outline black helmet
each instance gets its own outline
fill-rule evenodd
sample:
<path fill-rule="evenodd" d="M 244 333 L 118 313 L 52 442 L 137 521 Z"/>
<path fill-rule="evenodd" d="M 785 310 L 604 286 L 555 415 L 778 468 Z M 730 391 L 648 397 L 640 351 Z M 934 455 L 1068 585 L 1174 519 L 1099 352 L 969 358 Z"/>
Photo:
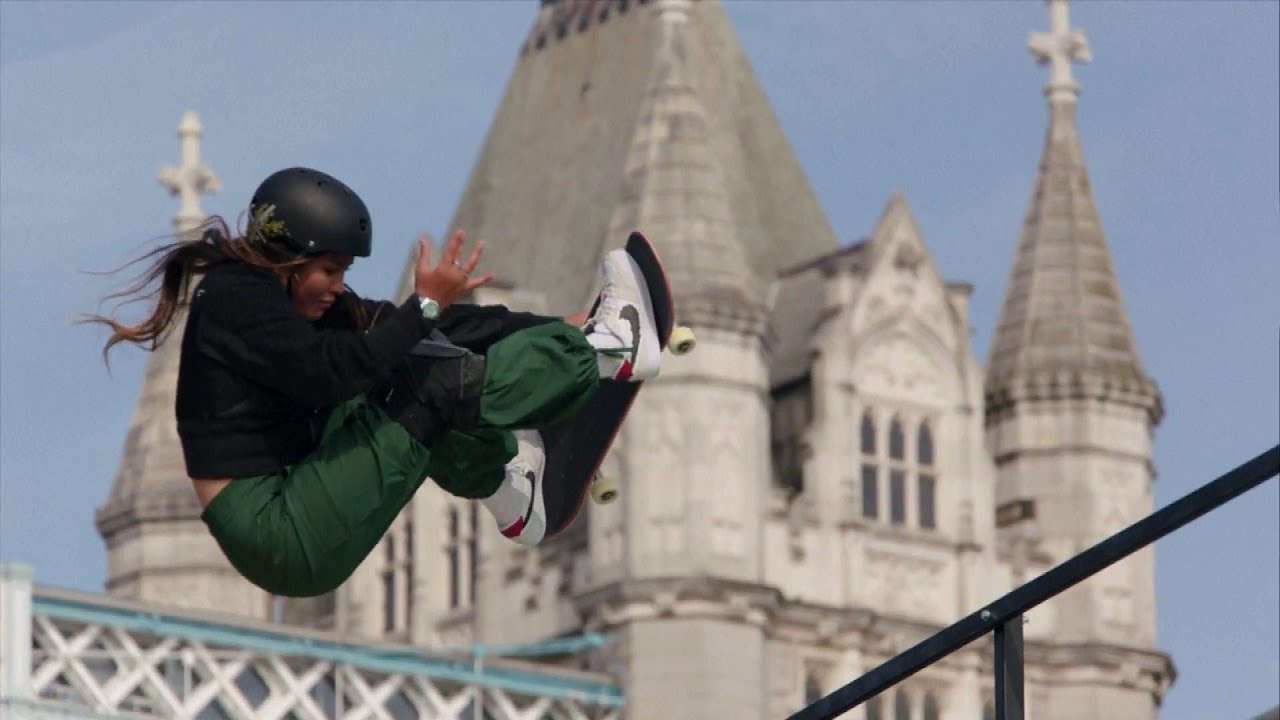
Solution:
<path fill-rule="evenodd" d="M 309 168 L 295 167 L 275 172 L 263 181 L 253 195 L 250 206 L 250 233 L 268 242 L 279 242 L 303 255 L 339 253 L 367 258 L 371 251 L 371 220 L 367 207 L 358 195 L 343 183 L 330 175 Z"/>

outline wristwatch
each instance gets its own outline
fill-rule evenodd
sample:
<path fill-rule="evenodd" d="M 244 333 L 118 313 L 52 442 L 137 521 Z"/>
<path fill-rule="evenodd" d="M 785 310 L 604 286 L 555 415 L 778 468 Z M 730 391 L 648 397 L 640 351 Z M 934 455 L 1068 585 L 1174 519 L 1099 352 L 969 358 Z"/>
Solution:
<path fill-rule="evenodd" d="M 429 320 L 434 320 L 438 317 L 440 310 L 438 303 L 433 299 L 426 297 L 420 297 L 419 300 L 420 309 L 423 317 Z"/>

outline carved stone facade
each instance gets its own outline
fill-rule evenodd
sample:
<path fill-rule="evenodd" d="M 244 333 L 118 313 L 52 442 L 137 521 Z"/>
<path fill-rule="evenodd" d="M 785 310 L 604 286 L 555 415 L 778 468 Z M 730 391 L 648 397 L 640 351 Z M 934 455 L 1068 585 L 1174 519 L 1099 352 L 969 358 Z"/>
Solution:
<path fill-rule="evenodd" d="M 1095 281 L 1106 247 L 1094 216 L 1041 228 L 1039 209 L 1029 213 L 991 361 L 985 369 L 970 349 L 969 285 L 943 279 L 903 197 L 894 195 L 865 241 L 841 246 L 831 232 L 738 46 L 722 7 L 712 0 L 545 1 L 451 226 L 506 242 L 492 253 L 510 287 L 484 289 L 475 299 L 546 313 L 576 312 L 596 291 L 590 268 L 633 227 L 646 231 L 677 272 L 681 317 L 700 337 L 693 355 L 666 358 L 661 377 L 645 388 L 603 469 L 620 481 L 621 498 L 607 506 L 588 505 L 572 530 L 536 550 L 501 539 L 486 512 L 427 484 L 355 575 L 332 597 L 282 603 L 285 620 L 432 646 L 537 641 L 585 632 L 610 633 L 617 643 L 581 656 L 547 660 L 615 672 L 626 689 L 630 718 L 778 718 L 821 696 L 1151 510 L 1151 432 L 1160 412 L 1150 384 L 1114 344 L 1099 367 L 1127 369 L 1115 376 L 1088 372 L 1091 338 L 1128 334 L 1127 325 L 1100 327 L 1052 346 L 1034 346 L 1037 312 L 1071 306 L 1044 294 L 1063 284 L 1078 243 Z M 1152 559 L 1148 549 L 1027 615 L 1028 718 L 1153 720 L 1173 669 L 1155 645 Z M 991 715 L 990 640 L 975 643 L 848 715 L 865 720 L 984 720 Z M 1055 105 L 1035 199 L 1046 208 L 1092 213 L 1075 131 Z M 1065 31 L 1065 5 L 1051 0 L 1054 33 L 1035 41 L 1038 54 L 1055 62 L 1051 99 L 1072 96 L 1061 58 L 1081 59 L 1083 38 Z M 1123 319 L 1116 280 L 1106 275 L 1108 314 Z M 236 582 L 193 564 L 193 571 L 225 591 Z M 1037 261 L 1054 264 L 1048 287 L 1033 283 Z M 113 568 L 127 562 L 113 539 Z M 1032 367 L 1039 357 L 1060 363 L 1048 369 Z M 1087 229 L 1082 240 L 1061 229 Z"/>

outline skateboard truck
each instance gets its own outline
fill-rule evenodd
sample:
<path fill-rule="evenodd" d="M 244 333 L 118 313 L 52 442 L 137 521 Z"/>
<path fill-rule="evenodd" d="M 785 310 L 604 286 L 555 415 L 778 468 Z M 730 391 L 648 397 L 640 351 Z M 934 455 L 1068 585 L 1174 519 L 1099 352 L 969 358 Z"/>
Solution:
<path fill-rule="evenodd" d="M 597 504 L 602 505 L 613 503 L 619 497 L 619 487 L 616 478 L 606 475 L 603 471 L 597 470 L 593 477 L 590 488 L 591 499 Z M 672 331 L 667 347 L 674 355 L 683 355 L 692 351 L 696 346 L 697 341 L 692 329 L 686 326 L 677 326 Z"/>
<path fill-rule="evenodd" d="M 594 476 L 591 485 L 590 491 L 592 499 L 595 503 L 603 505 L 611 503 L 616 500 L 619 494 L 619 490 L 617 482 L 615 478 L 606 475 L 598 471 Z"/>
<path fill-rule="evenodd" d="M 677 326 L 672 331 L 667 347 L 674 355 L 683 355 L 693 350 L 696 345 L 696 338 L 691 328 L 684 326 Z"/>

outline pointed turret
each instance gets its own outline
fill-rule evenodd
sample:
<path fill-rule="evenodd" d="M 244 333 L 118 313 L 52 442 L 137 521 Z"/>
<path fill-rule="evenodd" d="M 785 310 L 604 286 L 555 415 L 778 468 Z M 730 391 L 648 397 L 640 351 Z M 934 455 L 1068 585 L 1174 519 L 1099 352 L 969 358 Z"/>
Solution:
<path fill-rule="evenodd" d="M 1071 75 L 1071 61 L 1087 62 L 1092 57 L 1082 33 L 1068 30 L 1066 0 L 1050 0 L 1051 32 L 1031 35 L 1029 46 L 1038 62 L 1050 64 L 1050 79 L 1043 90 L 1048 100 L 1048 125 L 1038 172 L 989 354 L 986 385 L 990 404 L 998 409 L 1026 388 L 1056 384 L 1059 392 L 1097 392 L 1088 388 L 1105 385 L 1126 395 L 1128 401 L 1146 408 L 1156 423 L 1162 414 L 1160 395 L 1141 364 L 1088 178 L 1076 122 L 1076 111 L 1080 88 Z"/>
<path fill-rule="evenodd" d="M 690 66 L 689 0 L 658 0 L 653 32 L 658 33 L 652 71 L 637 120 L 635 134 L 624 165 L 622 193 L 601 249 L 608 250 L 633 229 L 641 229 L 655 244 L 666 266 L 681 323 L 762 330 L 763 308 L 760 279 L 750 271 L 729 200 L 724 169 L 714 146 L 716 131 L 694 84 Z"/>
<path fill-rule="evenodd" d="M 1030 46 L 1037 60 L 1052 67 L 1046 90 L 1050 118 L 1040 166 L 987 366 L 985 416 L 988 446 L 996 467 L 1000 546 L 1018 578 L 1042 571 L 1142 518 L 1152 510 L 1152 433 L 1162 414 L 1160 393 L 1141 365 L 1088 180 L 1075 120 L 1079 87 L 1071 77 L 1070 62 L 1090 59 L 1084 35 L 1068 28 L 1066 0 L 1049 0 L 1050 33 L 1032 35 Z M 1046 641 L 1067 653 L 1059 674 L 1091 679 L 1052 689 L 1046 701 L 1052 707 L 1107 707 L 1116 716 L 1152 719 L 1173 675 L 1169 658 L 1155 648 L 1154 550 L 1147 547 L 1046 603 L 1042 612 Z M 1129 668 L 1128 677 L 1116 677 L 1115 665 Z"/>
<path fill-rule="evenodd" d="M 656 243 L 676 283 L 690 290 L 680 274 L 697 275 L 701 289 L 742 287 L 745 278 L 770 278 L 779 270 L 836 248 L 836 240 L 719 2 L 696 2 L 669 12 L 683 18 L 680 31 L 657 19 L 654 0 L 545 1 L 525 43 L 449 229 L 460 228 L 489 246 L 482 264 L 504 284 L 543 293 L 548 312 L 575 312 L 589 307 L 603 250 L 620 247 L 631 230 L 642 230 Z M 750 298 L 762 293 L 759 286 L 746 285 Z"/>
<path fill-rule="evenodd" d="M 117 472 L 107 499 L 96 513 L 96 526 L 108 549 L 107 592 L 113 596 L 262 617 L 267 611 L 266 595 L 252 587 L 230 566 L 200 520 L 201 508 L 187 475 L 178 437 L 174 407 L 181 341 L 187 315 L 180 311 L 169 333 L 150 355 Z M 199 147 L 202 131 L 196 112 L 188 110 L 178 126 L 182 163 L 160 169 L 159 182 L 181 202 L 172 223 L 178 235 L 187 240 L 205 217 L 199 203 L 199 195 L 220 191 L 220 180 L 200 159 Z"/>

